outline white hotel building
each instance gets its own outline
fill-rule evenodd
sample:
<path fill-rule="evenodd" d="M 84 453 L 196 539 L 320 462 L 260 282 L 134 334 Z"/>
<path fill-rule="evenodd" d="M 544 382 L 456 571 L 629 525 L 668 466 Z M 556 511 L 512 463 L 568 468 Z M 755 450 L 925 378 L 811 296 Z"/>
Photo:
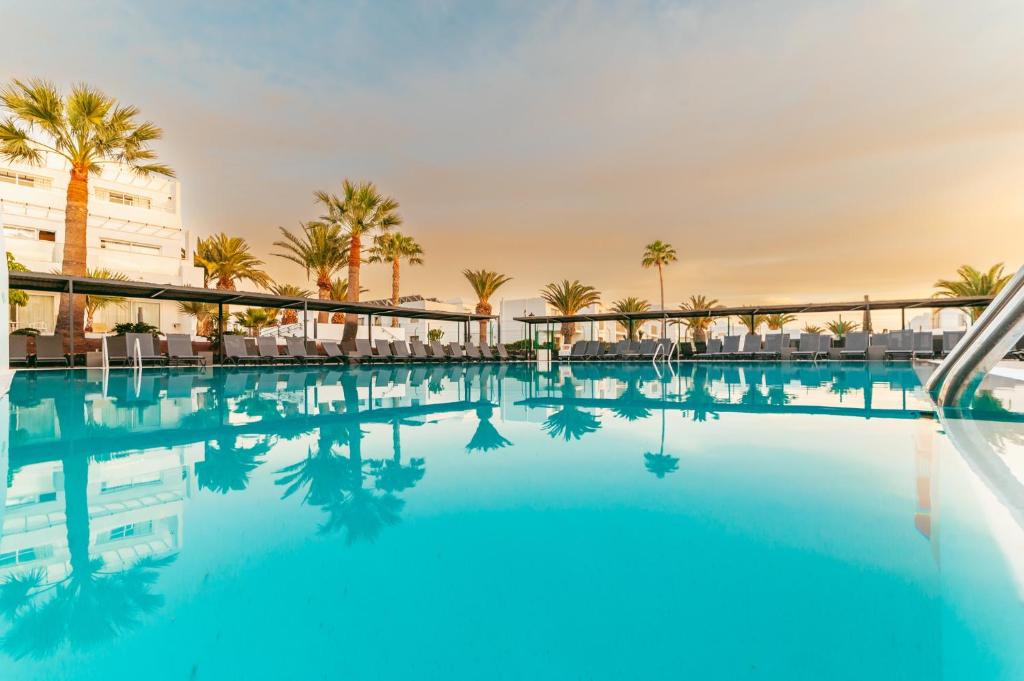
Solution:
<path fill-rule="evenodd" d="M 90 269 L 102 268 L 126 275 L 129 279 L 163 284 L 202 286 L 202 271 L 191 263 L 196 237 L 182 226 L 180 182 L 157 176 L 142 179 L 123 167 L 109 166 L 100 174 L 90 178 L 87 240 L 87 264 Z M 60 271 L 63 257 L 65 206 L 69 173 L 66 161 L 50 153 L 40 166 L 0 163 L 0 200 L 8 249 L 18 261 L 32 271 L 43 272 Z M 97 312 L 93 327 L 96 333 L 111 329 L 117 323 L 141 319 L 167 332 L 191 332 L 194 321 L 178 312 L 176 303 L 133 300 L 121 305 L 111 305 Z M 52 334 L 59 304 L 57 294 L 29 292 L 29 305 L 13 310 L 12 328 L 32 327 Z"/>

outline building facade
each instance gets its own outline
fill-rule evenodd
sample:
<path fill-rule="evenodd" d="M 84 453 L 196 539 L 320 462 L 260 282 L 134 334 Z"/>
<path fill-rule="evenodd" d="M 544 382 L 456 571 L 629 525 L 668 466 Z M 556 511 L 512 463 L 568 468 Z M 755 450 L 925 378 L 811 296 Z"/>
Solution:
<path fill-rule="evenodd" d="M 202 285 L 202 271 L 191 263 L 196 237 L 183 227 L 181 213 L 181 186 L 177 180 L 160 177 L 141 178 L 124 167 L 110 166 L 90 178 L 87 232 L 87 265 L 91 270 L 103 269 L 122 274 L 131 280 L 178 285 Z M 69 172 L 66 161 L 50 153 L 41 165 L 0 164 L 0 203 L 8 248 L 17 261 L 32 271 L 44 272 L 60 271 L 63 259 L 65 206 Z M 133 300 L 109 305 L 98 312 L 93 320 L 93 331 L 109 331 L 116 323 L 143 320 L 166 332 L 187 332 L 193 330 L 194 320 L 178 312 L 177 303 Z M 53 333 L 59 301 L 54 293 L 29 293 L 29 305 L 12 310 L 11 328 L 35 328 L 44 333 Z"/>

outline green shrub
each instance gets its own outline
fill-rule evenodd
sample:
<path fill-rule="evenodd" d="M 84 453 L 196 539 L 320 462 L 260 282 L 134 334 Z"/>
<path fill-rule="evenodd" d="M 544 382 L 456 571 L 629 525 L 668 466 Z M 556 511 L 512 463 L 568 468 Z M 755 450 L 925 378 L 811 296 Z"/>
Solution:
<path fill-rule="evenodd" d="M 155 333 L 159 330 L 154 326 L 143 322 L 126 322 L 115 325 L 114 330 L 116 335 L 123 335 L 127 333 Z"/>
<path fill-rule="evenodd" d="M 23 327 L 15 330 L 11 332 L 11 335 L 17 335 L 36 336 L 40 335 L 40 331 L 37 329 L 29 327 Z"/>

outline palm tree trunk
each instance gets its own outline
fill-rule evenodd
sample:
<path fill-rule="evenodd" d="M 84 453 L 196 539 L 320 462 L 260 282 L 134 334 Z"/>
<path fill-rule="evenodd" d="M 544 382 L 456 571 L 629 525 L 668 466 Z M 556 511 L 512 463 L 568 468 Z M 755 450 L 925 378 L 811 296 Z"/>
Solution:
<path fill-rule="evenodd" d="M 358 302 L 359 298 L 360 284 L 359 277 L 361 261 L 361 239 L 358 233 L 353 232 L 350 237 L 347 302 Z M 343 332 L 343 341 L 348 342 L 354 341 L 358 330 L 358 316 L 354 314 L 347 314 L 345 318 L 345 324 Z"/>
<path fill-rule="evenodd" d="M 479 314 L 490 315 L 492 312 L 492 307 L 487 300 L 480 300 L 476 308 L 476 313 Z M 486 337 L 488 321 L 486 320 L 479 320 L 479 343 L 482 345 L 486 343 L 485 337 Z"/>
<path fill-rule="evenodd" d="M 659 278 L 660 296 L 660 307 L 661 311 L 665 311 L 664 295 L 663 272 L 662 266 L 659 262 L 658 267 Z M 662 331 L 661 336 L 662 338 L 666 337 L 666 326 L 665 328 L 666 321 L 664 317 L 662 319 Z"/>
<path fill-rule="evenodd" d="M 66 275 L 85 276 L 87 271 L 87 250 L 88 184 L 88 171 L 82 169 L 72 168 L 66 196 L 64 247 L 61 272 Z M 71 321 L 76 312 L 84 310 L 84 295 L 77 295 L 70 297 L 61 295 L 60 304 L 55 332 L 69 336 Z M 76 322 L 74 330 L 76 346 L 84 348 L 84 325 Z"/>
<path fill-rule="evenodd" d="M 392 261 L 392 305 L 396 307 L 399 305 L 400 293 L 400 262 L 397 258 Z M 399 326 L 399 321 L 397 317 L 392 317 L 391 326 L 394 328 Z"/>
<path fill-rule="evenodd" d="M 318 298 L 322 300 L 329 300 L 331 292 L 331 283 L 329 277 L 318 277 L 317 283 L 318 291 Z M 329 317 L 329 312 L 320 312 L 318 315 L 318 323 L 328 323 Z"/>

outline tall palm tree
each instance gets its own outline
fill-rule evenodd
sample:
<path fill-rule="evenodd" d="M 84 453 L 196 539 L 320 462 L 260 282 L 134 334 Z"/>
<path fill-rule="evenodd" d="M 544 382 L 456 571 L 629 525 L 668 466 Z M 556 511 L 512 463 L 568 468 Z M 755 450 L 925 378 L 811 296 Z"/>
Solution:
<path fill-rule="evenodd" d="M 270 286 L 270 291 L 275 295 L 285 297 L 306 298 L 310 296 L 309 291 L 293 284 L 275 284 Z M 281 325 L 288 325 L 298 323 L 297 309 L 292 308 L 287 308 L 282 311 Z"/>
<path fill-rule="evenodd" d="M 627 297 L 616 301 L 611 305 L 611 310 L 617 313 L 622 314 L 645 312 L 650 309 L 650 305 L 648 301 L 634 297 Z M 637 324 L 635 319 L 628 319 L 625 323 L 619 322 L 627 331 L 628 339 L 632 341 L 636 340 L 636 326 Z"/>
<path fill-rule="evenodd" d="M 706 342 L 707 338 L 707 331 L 713 322 L 713 317 L 700 317 L 684 318 L 683 323 L 690 331 L 694 342 Z M 717 306 L 720 302 L 716 299 L 710 298 L 701 294 L 697 294 L 690 296 L 687 300 L 680 304 L 680 309 L 691 311 L 709 310 Z"/>
<path fill-rule="evenodd" d="M 361 182 L 356 184 L 345 178 L 342 185 L 341 197 L 322 191 L 315 192 L 315 199 L 327 210 L 320 220 L 326 224 L 339 226 L 348 241 L 348 302 L 358 302 L 360 291 L 360 268 L 362 261 L 362 243 L 364 239 L 389 230 L 400 225 L 403 221 L 398 212 L 399 204 L 395 199 L 382 195 L 372 182 Z M 355 338 L 358 326 L 358 315 L 347 314 L 342 339 L 349 342 Z"/>
<path fill-rule="evenodd" d="M 196 318 L 196 335 L 199 336 L 209 337 L 213 329 L 213 319 L 216 309 L 212 304 L 200 302 L 195 302 L 183 301 L 178 303 L 177 307 L 180 313 L 186 315 L 191 316 Z"/>
<path fill-rule="evenodd" d="M 238 282 L 245 280 L 263 288 L 271 284 L 271 278 L 262 268 L 264 262 L 253 255 L 249 246 L 245 239 L 238 237 L 232 237 L 222 232 L 211 236 L 204 240 L 203 248 L 197 249 L 196 260 L 209 274 L 209 279 L 215 283 L 217 289 L 234 291 Z"/>
<path fill-rule="evenodd" d="M 941 279 L 935 282 L 934 286 L 937 290 L 934 296 L 942 297 L 994 296 L 999 293 L 1010 280 L 1012 275 L 1004 274 L 1004 263 L 997 263 L 989 268 L 986 272 L 982 272 L 969 265 L 963 265 L 956 271 L 960 279 L 948 280 Z M 984 311 L 984 306 L 964 308 L 965 312 L 970 316 L 972 322 L 976 321 Z"/>
<path fill-rule="evenodd" d="M 659 275 L 660 301 L 660 309 L 665 310 L 665 302 L 663 278 L 663 271 L 665 267 L 672 263 L 677 261 L 677 253 L 673 246 L 665 242 L 659 240 L 655 240 L 646 246 L 642 258 L 642 267 L 647 268 L 656 267 Z M 662 324 L 662 337 L 665 337 L 665 322 L 663 319 Z"/>
<path fill-rule="evenodd" d="M 272 244 L 284 251 L 271 254 L 297 264 L 304 268 L 308 279 L 312 273 L 315 278 L 319 299 L 330 299 L 330 293 L 332 278 L 348 262 L 347 243 L 340 225 L 317 221 L 312 221 L 301 226 L 302 231 L 298 234 L 293 233 L 283 227 L 279 227 L 283 239 Z M 320 312 L 318 318 L 319 322 L 327 323 L 328 312 Z"/>
<path fill-rule="evenodd" d="M 782 331 L 785 325 L 797 321 L 797 316 L 793 314 L 783 313 L 776 313 L 774 314 L 764 315 L 763 319 L 769 330 L 778 331 Z"/>
<path fill-rule="evenodd" d="M 398 306 L 400 298 L 400 263 L 404 259 L 411 265 L 423 265 L 423 249 L 412 237 L 396 232 L 386 232 L 375 236 L 374 245 L 370 251 L 368 261 L 372 263 L 390 263 L 392 267 L 392 306 Z M 397 317 L 392 317 L 392 327 L 399 327 L 399 321 Z"/>
<path fill-rule="evenodd" d="M 121 104 L 115 99 L 85 84 L 74 85 L 66 97 L 50 82 L 39 79 L 25 81 L 14 79 L 0 90 L 0 105 L 9 115 L 0 122 L 0 159 L 37 165 L 44 163 L 49 153 L 62 158 L 68 165 L 70 174 L 66 197 L 64 246 L 61 270 L 63 274 L 82 276 L 87 274 L 87 250 L 88 184 L 90 175 L 98 175 L 105 165 L 122 165 L 141 177 L 159 176 L 174 177 L 174 170 L 158 161 L 149 144 L 162 138 L 162 130 L 152 123 L 137 121 L 139 111 L 135 106 Z M 72 317 L 85 301 L 77 295 L 71 300 L 61 295 L 56 332 L 67 334 Z M 75 324 L 75 335 L 84 339 L 83 324 Z"/>
<path fill-rule="evenodd" d="M 594 287 L 582 284 L 577 280 L 572 281 L 564 280 L 557 283 L 549 283 L 541 292 L 541 297 L 562 315 L 575 315 L 584 308 L 600 302 L 600 294 Z M 563 322 L 561 326 L 561 333 L 565 343 L 569 343 L 575 334 L 575 322 Z"/>
<path fill-rule="evenodd" d="M 86 318 L 83 331 L 92 332 L 95 313 L 109 306 L 122 304 L 126 299 L 122 296 L 111 296 L 88 294 L 85 298 L 85 306 Z M 128 281 L 129 277 L 123 273 L 115 272 L 105 268 L 91 268 L 87 270 L 86 276 L 90 278 L 118 281 Z"/>
<path fill-rule="evenodd" d="M 482 315 L 491 315 L 493 310 L 490 300 L 499 288 L 513 278 L 511 277 L 484 269 L 477 270 L 465 269 L 461 272 L 473 289 L 478 299 L 475 312 Z M 487 331 L 487 320 L 479 320 L 480 343 L 484 343 Z"/>

